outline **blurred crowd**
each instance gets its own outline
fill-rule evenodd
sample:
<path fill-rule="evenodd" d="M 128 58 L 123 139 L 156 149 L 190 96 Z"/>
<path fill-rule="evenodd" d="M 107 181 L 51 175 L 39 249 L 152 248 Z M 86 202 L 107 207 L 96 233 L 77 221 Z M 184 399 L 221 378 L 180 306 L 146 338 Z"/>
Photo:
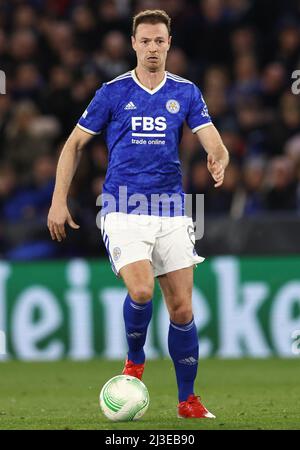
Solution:
<path fill-rule="evenodd" d="M 293 93 L 293 72 L 300 68 L 300 0 L 154 0 L 0 0 L 0 69 L 6 73 L 6 95 L 0 95 L 0 256 L 15 259 L 24 259 L 65 254 L 92 252 L 98 245 L 97 238 L 83 241 L 80 237 L 95 225 L 97 210 L 96 199 L 101 191 L 107 165 L 107 150 L 101 136 L 93 139 L 86 149 L 71 188 L 70 199 L 72 211 L 82 230 L 60 249 L 49 240 L 45 226 L 53 189 L 57 159 L 65 141 L 97 89 L 105 82 L 135 66 L 135 56 L 130 44 L 132 15 L 142 10 L 157 8 L 166 10 L 172 19 L 172 45 L 167 62 L 167 70 L 195 82 L 203 92 L 211 117 L 231 155 L 223 186 L 216 190 L 206 167 L 206 154 L 191 131 L 184 127 L 180 148 L 185 192 L 205 194 L 205 213 L 211 216 L 225 215 L 237 218 L 262 214 L 300 214 L 300 94 Z"/>

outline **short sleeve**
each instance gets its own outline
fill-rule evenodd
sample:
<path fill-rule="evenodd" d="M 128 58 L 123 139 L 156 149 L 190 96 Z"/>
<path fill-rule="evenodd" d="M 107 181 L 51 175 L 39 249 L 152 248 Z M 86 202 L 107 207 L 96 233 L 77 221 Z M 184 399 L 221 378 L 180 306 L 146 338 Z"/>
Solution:
<path fill-rule="evenodd" d="M 190 108 L 188 113 L 186 119 L 188 125 L 191 129 L 193 133 L 197 132 L 201 128 L 211 124 L 212 123 L 211 119 L 209 115 L 207 106 L 200 91 L 194 83 L 192 86 L 192 91 L 190 104 Z"/>
<path fill-rule="evenodd" d="M 87 132 L 94 135 L 99 134 L 107 125 L 109 121 L 110 113 L 110 108 L 109 101 L 107 93 L 107 85 L 105 84 L 98 90 L 97 90 L 95 95 L 78 121 L 77 126 Z"/>

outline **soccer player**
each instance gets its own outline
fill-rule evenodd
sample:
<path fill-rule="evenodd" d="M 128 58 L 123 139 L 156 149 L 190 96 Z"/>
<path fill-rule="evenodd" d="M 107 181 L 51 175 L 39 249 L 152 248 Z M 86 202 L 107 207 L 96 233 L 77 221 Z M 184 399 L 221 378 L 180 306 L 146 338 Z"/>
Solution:
<path fill-rule="evenodd" d="M 67 197 L 70 185 L 85 144 L 95 135 L 104 132 L 109 154 L 109 162 L 103 192 L 106 202 L 102 209 L 101 230 L 112 266 L 116 274 L 121 276 L 128 290 L 123 309 L 127 342 L 129 348 L 123 373 L 142 378 L 145 361 L 144 347 L 148 325 L 151 319 L 154 278 L 158 278 L 170 318 L 168 341 L 169 352 L 174 364 L 178 388 L 178 418 L 215 418 L 202 404 L 199 397 L 194 394 L 194 386 L 198 365 L 198 338 L 192 308 L 193 267 L 204 260 L 196 253 L 191 235 L 192 220 L 174 207 L 164 214 L 164 199 L 156 209 L 151 202 L 154 194 L 175 195 L 184 198 L 178 148 L 184 120 L 198 137 L 207 154 L 207 166 L 218 188 L 223 182 L 224 172 L 229 160 L 228 153 L 209 116 L 207 108 L 200 91 L 192 82 L 165 71 L 166 60 L 171 41 L 169 16 L 163 10 L 145 10 L 133 18 L 132 46 L 136 53 L 137 61 L 136 68 L 106 83 L 98 90 L 65 144 L 58 163 L 55 189 L 48 219 L 48 225 L 52 238 L 60 241 L 66 237 L 65 222 L 75 229 L 79 227 L 73 220 L 67 207 Z M 111 197 L 116 202 L 108 202 Z"/>

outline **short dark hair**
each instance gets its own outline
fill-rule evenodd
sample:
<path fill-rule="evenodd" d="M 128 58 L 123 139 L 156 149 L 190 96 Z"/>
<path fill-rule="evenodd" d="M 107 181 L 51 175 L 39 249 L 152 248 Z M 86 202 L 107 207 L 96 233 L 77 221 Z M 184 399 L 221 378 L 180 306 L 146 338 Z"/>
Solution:
<path fill-rule="evenodd" d="M 168 15 L 164 10 L 160 10 L 156 9 L 158 10 L 146 10 L 142 11 L 133 17 L 132 34 L 132 36 L 135 36 L 138 25 L 142 23 L 148 23 L 152 24 L 163 23 L 165 24 L 168 30 L 169 36 L 171 33 L 171 19 Z"/>

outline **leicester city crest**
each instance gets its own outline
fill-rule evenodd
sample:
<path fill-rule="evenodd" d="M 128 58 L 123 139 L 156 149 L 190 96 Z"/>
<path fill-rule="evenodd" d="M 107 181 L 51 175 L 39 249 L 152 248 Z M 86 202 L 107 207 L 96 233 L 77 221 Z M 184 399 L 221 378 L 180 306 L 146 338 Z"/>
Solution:
<path fill-rule="evenodd" d="M 178 112 L 180 109 L 180 105 L 178 101 L 173 99 L 169 100 L 168 100 L 166 104 L 166 108 L 169 112 L 173 114 L 178 113 Z"/>
<path fill-rule="evenodd" d="M 118 261 L 121 255 L 121 249 L 119 247 L 115 247 L 113 250 L 113 257 L 114 261 Z"/>

